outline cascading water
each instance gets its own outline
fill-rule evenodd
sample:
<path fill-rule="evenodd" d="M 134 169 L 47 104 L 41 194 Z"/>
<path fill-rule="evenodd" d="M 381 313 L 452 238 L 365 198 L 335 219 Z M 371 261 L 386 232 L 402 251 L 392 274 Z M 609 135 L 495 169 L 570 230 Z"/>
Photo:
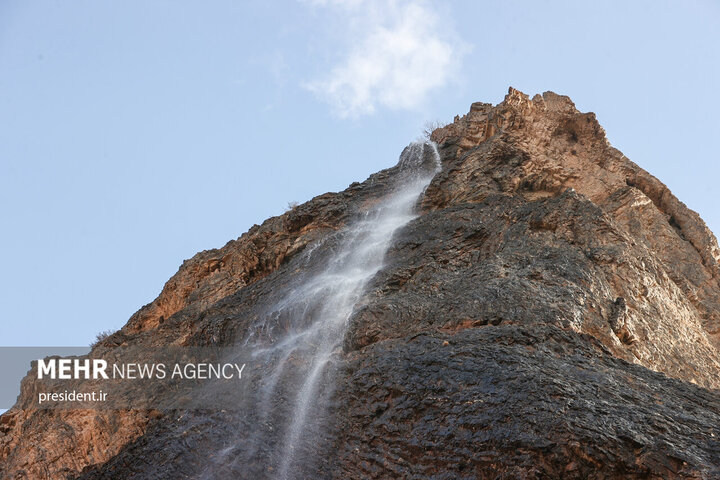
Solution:
<path fill-rule="evenodd" d="M 307 457 L 298 452 L 311 452 L 323 437 L 322 421 L 332 391 L 335 369 L 349 320 L 369 280 L 382 268 L 385 254 L 391 244 L 394 233 L 414 218 L 416 202 L 439 168 L 439 157 L 435 143 L 412 143 L 403 152 L 390 188 L 386 195 L 348 227 L 320 244 L 307 249 L 303 259 L 306 265 L 321 265 L 303 273 L 301 265 L 297 278 L 293 279 L 274 306 L 255 322 L 245 338 L 243 349 L 252 353 L 253 363 L 264 366 L 248 398 L 243 399 L 244 407 L 254 418 L 243 426 L 243 436 L 223 452 L 218 460 L 225 463 L 224 472 L 243 472 L 243 466 L 261 465 L 261 476 L 286 480 L 293 478 L 299 467 L 298 462 L 308 462 Z M 217 478 L 221 471 L 216 465 L 202 478 Z"/>

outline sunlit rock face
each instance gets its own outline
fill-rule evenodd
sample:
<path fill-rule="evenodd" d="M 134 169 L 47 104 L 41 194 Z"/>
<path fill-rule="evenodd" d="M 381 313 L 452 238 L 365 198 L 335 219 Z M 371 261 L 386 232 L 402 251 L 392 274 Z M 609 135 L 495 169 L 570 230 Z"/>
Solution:
<path fill-rule="evenodd" d="M 720 358 L 720 250 L 706 225 L 660 182 L 611 147 L 593 114 L 578 112 L 569 98 L 549 92 L 531 98 L 512 88 L 500 105 L 472 104 L 470 112 L 432 134 L 440 159 L 440 170 L 428 149 L 341 192 L 322 195 L 258 226 L 222 248 L 202 252 L 184 263 L 156 300 L 138 311 L 124 328 L 95 347 L 97 352 L 129 345 L 142 348 L 162 345 L 245 346 L 277 302 L 303 278 L 315 276 L 340 249 L 343 236 L 394 196 L 400 183 L 430 175 L 411 203 L 411 216 L 390 228 L 377 266 L 352 298 L 337 346 L 327 352 L 332 372 L 323 388 L 315 391 L 318 406 L 295 438 L 287 435 L 297 391 L 305 384 L 303 375 L 279 375 L 277 390 L 265 398 L 264 415 L 250 402 L 235 410 L 175 411 L 53 412 L 22 409 L 23 401 L 0 418 L 0 478 L 105 479 L 248 478 L 438 478 L 720 478 Z M 313 348 L 288 355 L 299 366 L 312 364 Z M 290 327 L 310 317 L 276 317 Z M 292 460 L 282 465 L 292 439 Z M 23 392 L 31 391 L 31 378 L 24 380 Z M 262 337 L 268 347 L 278 338 Z"/>

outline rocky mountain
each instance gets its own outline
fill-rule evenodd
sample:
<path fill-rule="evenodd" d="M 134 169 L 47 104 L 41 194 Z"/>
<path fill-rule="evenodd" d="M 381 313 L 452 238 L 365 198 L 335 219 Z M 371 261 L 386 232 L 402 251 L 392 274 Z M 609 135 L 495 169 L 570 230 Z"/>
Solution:
<path fill-rule="evenodd" d="M 432 132 L 440 165 L 430 143 L 414 153 L 412 166 L 406 160 L 340 192 L 322 195 L 256 227 L 219 249 L 201 252 L 181 266 L 155 301 L 135 313 L 124 328 L 94 347 L 93 355 L 133 348 L 135 352 L 162 346 L 278 345 L 282 329 L 297 328 L 295 311 L 273 306 L 299 296 L 306 315 L 319 319 L 330 300 L 311 302 L 313 282 L 334 273 L 337 265 L 356 268 L 379 255 L 382 262 L 352 288 L 335 310 L 349 308 L 336 344 L 253 364 L 257 383 L 274 376 L 278 384 L 262 402 L 238 399 L 238 409 L 39 410 L 30 406 L 35 387 L 33 374 L 25 378 L 17 405 L 0 417 L 0 479 L 356 478 L 461 479 L 720 478 L 720 248 L 705 224 L 661 183 L 611 146 L 593 113 L 580 113 L 569 98 L 549 92 L 531 98 L 512 88 L 501 104 L 474 103 L 469 113 Z M 280 361 L 329 373 L 316 382 L 276 372 Z M 277 458 L 299 411 L 311 413 L 291 442 L 293 462 L 284 464 Z M 412 170 L 427 180 L 410 200 L 401 194 Z M 304 410 L 288 409 L 289 398 L 299 390 L 315 394 Z M 383 206 L 398 198 L 412 206 L 413 216 L 398 207 L 390 218 Z M 344 258 L 370 245 L 382 246 L 349 263 Z M 329 334 L 325 326 L 308 337 L 318 344 Z M 305 356 L 322 354 L 325 363 L 313 363 Z M 403 217 L 386 229 L 382 221 Z"/>

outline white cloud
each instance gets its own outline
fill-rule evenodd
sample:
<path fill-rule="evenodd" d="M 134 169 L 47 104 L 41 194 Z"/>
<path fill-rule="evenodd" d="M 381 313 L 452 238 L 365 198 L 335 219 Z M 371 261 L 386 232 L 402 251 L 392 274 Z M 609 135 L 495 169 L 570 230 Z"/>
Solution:
<path fill-rule="evenodd" d="M 339 10 L 342 19 L 351 31 L 350 47 L 339 63 L 332 68 L 328 75 L 311 83 L 307 87 L 320 97 L 330 103 L 336 113 L 342 117 L 354 117 L 375 112 L 378 107 L 386 107 L 392 109 L 414 109 L 421 105 L 432 90 L 447 85 L 454 75 L 465 47 L 450 35 L 442 35 L 439 16 L 424 1 L 336 0 L 309 0 L 312 5 L 328 6 Z"/>

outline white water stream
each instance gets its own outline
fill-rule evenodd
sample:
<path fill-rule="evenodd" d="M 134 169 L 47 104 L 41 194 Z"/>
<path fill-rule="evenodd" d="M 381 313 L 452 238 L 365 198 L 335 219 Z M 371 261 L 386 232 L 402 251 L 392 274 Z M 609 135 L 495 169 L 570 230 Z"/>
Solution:
<path fill-rule="evenodd" d="M 249 408 L 256 409 L 259 425 L 268 425 L 264 431 L 250 432 L 240 440 L 246 459 L 263 455 L 268 465 L 265 471 L 272 478 L 287 480 L 295 478 L 297 463 L 303 460 L 299 447 L 311 437 L 317 438 L 322 426 L 322 409 L 332 390 L 333 367 L 339 356 L 349 320 L 368 283 L 382 267 L 385 255 L 392 242 L 394 233 L 415 217 L 415 204 L 439 168 L 440 159 L 434 143 L 413 143 L 403 151 L 392 185 L 387 194 L 340 233 L 335 247 L 327 248 L 309 248 L 305 255 L 322 253 L 321 268 L 310 274 L 300 275 L 280 297 L 276 304 L 252 328 L 243 348 L 252 351 L 252 358 L 268 367 Z M 270 454 L 258 450 L 272 448 Z"/>

